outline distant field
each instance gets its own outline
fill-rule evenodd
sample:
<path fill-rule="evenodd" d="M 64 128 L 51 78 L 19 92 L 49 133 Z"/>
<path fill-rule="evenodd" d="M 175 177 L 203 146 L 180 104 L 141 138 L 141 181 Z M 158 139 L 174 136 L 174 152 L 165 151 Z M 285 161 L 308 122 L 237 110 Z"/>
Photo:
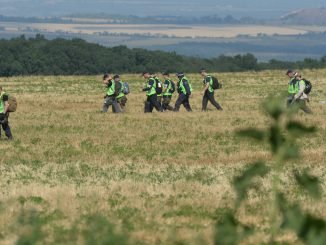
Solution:
<path fill-rule="evenodd" d="M 140 24 L 138 25 L 122 24 L 100 24 L 104 20 L 98 19 L 78 19 L 79 24 L 61 24 L 0 22 L 0 38 L 8 39 L 22 35 L 24 35 L 28 38 L 33 37 L 37 34 L 43 34 L 47 39 L 62 38 L 68 38 L 66 39 L 78 38 L 94 43 L 109 47 L 124 45 L 130 48 L 142 48 L 152 50 L 160 50 L 190 56 L 197 56 L 205 58 L 213 58 L 222 55 L 232 56 L 240 54 L 250 53 L 255 55 L 259 61 L 267 61 L 274 59 L 288 61 L 296 61 L 308 58 L 318 59 L 326 54 L 326 46 L 324 41 L 326 30 L 326 26 L 270 26 L 248 25 L 151 25 Z"/>
<path fill-rule="evenodd" d="M 219 113 L 209 106 L 210 111 L 206 113 L 201 112 L 200 79 L 198 75 L 189 75 L 194 87 L 194 93 L 191 103 L 195 112 L 187 114 L 182 108 L 180 113 L 143 114 L 143 102 L 146 96 L 139 91 L 144 81 L 137 75 L 122 75 L 123 80 L 130 81 L 132 92 L 128 97 L 127 112 L 121 115 L 99 113 L 104 93 L 100 76 L 84 77 L 28 77 L 0 78 L 0 83 L 8 92 L 17 96 L 19 103 L 18 111 L 12 114 L 10 118 L 13 133 L 15 138 L 14 142 L 0 141 L 0 244 L 12 244 L 18 240 L 22 244 L 92 244 L 92 235 L 96 241 L 105 238 L 105 234 L 116 234 L 110 238 L 121 244 L 119 233 L 128 236 L 130 244 L 213 244 L 214 224 L 231 204 L 235 194 L 229 182 L 248 164 L 259 159 L 271 161 L 268 146 L 240 140 L 234 134 L 235 130 L 248 127 L 266 128 L 270 120 L 261 112 L 261 102 L 269 95 L 287 89 L 287 80 L 283 71 L 266 71 L 258 73 L 227 73 L 217 74 L 225 87 L 217 92 L 217 99 L 225 110 Z M 288 180 L 294 169 L 312 168 L 313 173 L 326 181 L 325 155 L 326 133 L 326 70 L 306 70 L 303 75 L 313 81 L 314 86 L 310 106 L 315 113 L 311 117 L 299 113 L 296 119 L 307 125 L 316 125 L 319 130 L 316 135 L 298 140 L 303 149 L 301 158 L 287 165 L 286 170 L 281 177 L 284 184 L 284 191 L 288 197 L 300 199 L 305 208 L 316 215 L 326 218 L 326 194 L 320 203 L 315 202 L 293 188 L 294 183 Z M 250 244 L 260 244 L 266 241 L 268 226 L 266 215 L 268 204 L 256 206 L 259 202 L 264 200 L 262 196 L 249 195 L 248 205 L 252 205 L 251 212 L 239 214 L 244 223 L 258 225 L 258 235 L 252 239 Z M 283 243 L 298 244 L 292 233 L 282 237 Z M 269 187 L 267 180 L 259 190 L 267 195 Z M 114 224 L 113 232 L 108 223 Z"/>
<path fill-rule="evenodd" d="M 199 38 L 201 37 L 216 38 L 231 38 L 240 35 L 256 36 L 260 34 L 272 35 L 276 34 L 281 35 L 293 35 L 304 34 L 311 31 L 321 32 L 326 31 L 326 27 L 294 26 L 269 26 L 247 25 L 211 25 L 199 26 L 177 25 L 147 25 L 115 24 L 57 24 L 35 23 L 0 23 L 0 26 L 4 27 L 7 31 L 12 31 L 12 32 L 30 29 L 37 29 L 46 32 L 66 32 L 78 34 L 92 34 L 100 32 L 116 33 L 120 34 L 137 35 L 151 35 L 155 36 L 159 35 L 163 36 L 184 38 L 183 37 Z"/>

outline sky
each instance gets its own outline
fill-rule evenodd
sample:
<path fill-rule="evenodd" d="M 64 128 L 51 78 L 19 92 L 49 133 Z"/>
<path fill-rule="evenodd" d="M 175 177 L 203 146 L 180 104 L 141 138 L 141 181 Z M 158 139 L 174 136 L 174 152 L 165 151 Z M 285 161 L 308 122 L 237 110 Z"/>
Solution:
<path fill-rule="evenodd" d="M 235 17 L 246 17 L 248 16 L 258 18 L 276 18 L 293 11 L 304 8 L 315 8 L 326 7 L 326 0 L 0 0 L 0 15 L 30 17 L 46 17 L 61 16 L 79 13 L 99 13 L 104 12 L 108 14 L 134 15 L 139 16 L 194 16 L 216 15 L 220 16 L 231 15 Z"/>

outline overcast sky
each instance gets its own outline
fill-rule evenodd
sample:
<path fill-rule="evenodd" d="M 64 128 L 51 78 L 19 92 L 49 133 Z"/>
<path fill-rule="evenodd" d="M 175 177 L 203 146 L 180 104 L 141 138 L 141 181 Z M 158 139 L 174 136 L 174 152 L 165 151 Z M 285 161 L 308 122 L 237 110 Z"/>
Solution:
<path fill-rule="evenodd" d="M 259 18 L 268 17 L 266 18 L 278 17 L 291 11 L 303 8 L 313 8 L 326 7 L 326 0 L 0 0 L 0 14 L 10 16 L 59 16 L 77 13 L 96 13 L 105 12 L 109 14 L 135 15 L 142 16 L 162 15 L 199 16 L 216 14 L 220 16 L 224 16 L 228 14 L 238 17 L 250 16 Z"/>

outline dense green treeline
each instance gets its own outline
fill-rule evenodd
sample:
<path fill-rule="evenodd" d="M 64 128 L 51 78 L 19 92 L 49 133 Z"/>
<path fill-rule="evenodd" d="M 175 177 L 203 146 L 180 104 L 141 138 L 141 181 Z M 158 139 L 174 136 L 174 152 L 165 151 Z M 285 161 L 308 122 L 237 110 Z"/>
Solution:
<path fill-rule="evenodd" d="M 190 57 L 159 51 L 150 51 L 143 49 L 130 49 L 124 46 L 120 46 L 109 48 L 95 44 L 92 44 L 80 39 L 75 39 L 71 40 L 61 39 L 47 40 L 41 35 L 36 35 L 36 37 L 28 39 L 23 36 L 9 40 L 0 40 L 0 76 L 35 75 L 84 75 L 99 74 L 105 72 L 128 73 L 139 73 L 145 70 L 154 72 L 171 71 L 197 72 L 201 67 L 205 67 L 207 70 L 216 72 L 221 71 L 226 72 L 256 70 L 272 69 L 303 68 L 322 68 L 326 67 L 326 55 L 319 60 L 307 59 L 303 61 L 293 62 L 287 62 L 272 60 L 267 63 L 258 63 L 257 59 L 251 54 L 239 55 L 232 57 L 225 56 L 209 59 L 205 59 L 198 57 Z"/>

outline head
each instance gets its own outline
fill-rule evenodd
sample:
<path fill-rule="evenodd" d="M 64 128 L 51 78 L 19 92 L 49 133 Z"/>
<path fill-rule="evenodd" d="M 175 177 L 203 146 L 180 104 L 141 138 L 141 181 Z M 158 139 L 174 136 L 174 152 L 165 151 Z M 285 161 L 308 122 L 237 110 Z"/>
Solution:
<path fill-rule="evenodd" d="M 184 77 L 184 73 L 183 72 L 179 72 L 177 74 L 176 72 L 176 76 L 179 78 L 177 79 L 180 79 Z"/>
<path fill-rule="evenodd" d="M 103 82 L 106 82 L 112 80 L 112 76 L 109 74 L 104 74 L 103 77 Z"/>
<path fill-rule="evenodd" d="M 293 78 L 295 73 L 291 70 L 287 70 L 286 74 L 289 78 Z"/>
<path fill-rule="evenodd" d="M 200 69 L 200 72 L 199 72 L 203 78 L 204 77 L 207 76 L 207 73 L 205 69 L 204 68 Z"/>
<path fill-rule="evenodd" d="M 119 82 L 120 81 L 120 77 L 117 73 L 113 78 L 115 82 Z"/>
<path fill-rule="evenodd" d="M 150 78 L 151 76 L 151 74 L 147 71 L 146 71 L 142 73 L 142 76 L 146 79 Z"/>
<path fill-rule="evenodd" d="M 295 72 L 293 75 L 297 80 L 301 80 L 301 74 L 299 72 Z"/>
<path fill-rule="evenodd" d="M 171 76 L 170 75 L 168 72 L 164 72 L 163 75 L 164 78 L 167 79 Z"/>

